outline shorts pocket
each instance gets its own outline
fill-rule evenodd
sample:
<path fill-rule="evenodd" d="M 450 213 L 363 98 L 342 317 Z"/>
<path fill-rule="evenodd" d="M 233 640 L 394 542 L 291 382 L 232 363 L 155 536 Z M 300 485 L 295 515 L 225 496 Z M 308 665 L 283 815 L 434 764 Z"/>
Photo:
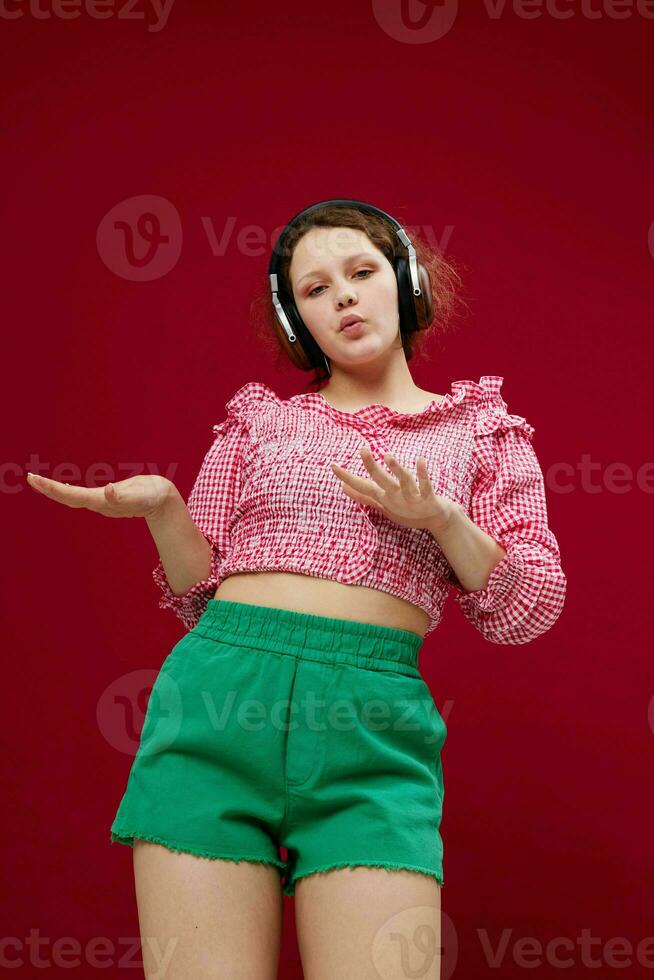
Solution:
<path fill-rule="evenodd" d="M 365 673 L 356 686 L 356 700 L 366 724 L 369 716 L 374 735 L 381 747 L 405 754 L 434 774 L 446 733 L 445 723 L 437 709 L 428 687 L 422 678 L 385 670 Z"/>
<path fill-rule="evenodd" d="M 440 753 L 447 736 L 447 727 L 436 705 L 430 690 L 424 679 L 420 677 L 412 680 L 412 685 L 415 681 L 415 696 L 420 700 L 417 715 L 421 722 L 421 740 L 426 750 L 428 763 L 437 774 L 440 766 Z"/>
<path fill-rule="evenodd" d="M 183 712 L 183 702 L 180 682 L 186 668 L 189 649 L 188 634 L 175 645 L 162 664 L 150 692 L 140 736 L 140 741 L 137 756 L 159 752 L 168 747 L 175 739 L 181 728 Z"/>

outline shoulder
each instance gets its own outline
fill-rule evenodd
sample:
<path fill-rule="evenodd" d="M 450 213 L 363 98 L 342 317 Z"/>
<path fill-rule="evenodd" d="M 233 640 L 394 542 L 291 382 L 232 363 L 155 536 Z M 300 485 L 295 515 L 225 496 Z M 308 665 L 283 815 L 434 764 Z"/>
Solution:
<path fill-rule="evenodd" d="M 247 383 L 237 390 L 225 404 L 226 416 L 224 420 L 213 426 L 214 433 L 219 434 L 245 425 L 266 406 L 280 407 L 282 400 L 273 390 L 263 383 L 258 381 L 253 381 Z"/>
<path fill-rule="evenodd" d="M 508 466 L 514 470 L 517 465 L 526 468 L 532 466 L 536 458 L 532 442 L 535 430 L 523 415 L 512 413 L 503 396 L 504 377 L 500 376 L 482 376 L 479 383 L 475 406 L 473 427 L 474 435 L 474 451 L 481 473 L 495 474 L 499 468 Z"/>
<path fill-rule="evenodd" d="M 251 381 L 242 386 L 226 403 L 225 407 L 228 413 L 234 414 L 242 417 L 246 417 L 268 405 L 280 406 L 283 400 L 270 388 L 264 383 L 257 381 Z"/>
<path fill-rule="evenodd" d="M 475 420 L 475 435 L 480 436 L 499 436 L 511 430 L 518 432 L 531 441 L 535 431 L 534 427 L 522 415 L 509 412 L 507 403 L 504 399 L 502 391 L 505 378 L 501 376 L 488 375 L 480 377 L 479 388 L 478 408 Z"/>

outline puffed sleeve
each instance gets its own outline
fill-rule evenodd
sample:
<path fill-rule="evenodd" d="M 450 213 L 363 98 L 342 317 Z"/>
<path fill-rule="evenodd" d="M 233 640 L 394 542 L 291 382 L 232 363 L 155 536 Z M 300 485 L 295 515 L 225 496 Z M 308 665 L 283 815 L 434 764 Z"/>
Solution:
<path fill-rule="evenodd" d="M 265 399 L 272 401 L 277 399 L 273 392 L 260 382 L 251 382 L 244 386 L 226 403 L 227 415 L 223 421 L 213 426 L 214 440 L 206 454 L 186 502 L 191 517 L 211 546 L 211 567 L 208 579 L 197 583 L 185 594 L 178 596 L 172 592 L 160 559 L 152 574 L 155 582 L 163 594 L 159 601 L 159 609 L 171 608 L 189 631 L 196 625 L 218 586 L 218 567 L 229 549 L 229 523 L 240 496 L 242 472 L 242 452 L 249 435 L 248 423 L 258 403 Z"/>
<path fill-rule="evenodd" d="M 556 539 L 549 527 L 543 473 L 532 444 L 534 429 L 523 417 L 506 413 L 504 401 L 482 411 L 476 421 L 475 445 L 479 468 L 471 499 L 470 519 L 498 542 L 507 554 L 491 571 L 486 588 L 466 593 L 451 570 L 449 580 L 464 615 L 489 642 L 500 644 L 523 644 L 531 641 L 552 627 L 562 612 L 566 593 L 566 577 L 560 564 L 560 550 Z"/>
<path fill-rule="evenodd" d="M 159 600 L 159 608 L 173 610 L 189 631 L 195 626 L 217 588 L 217 566 L 226 554 L 227 540 L 227 523 L 238 499 L 240 487 L 241 461 L 241 448 L 244 435 L 244 421 L 232 416 L 212 428 L 215 438 L 204 458 L 194 484 L 187 500 L 187 506 L 191 517 L 211 546 L 211 569 L 208 579 L 197 583 L 184 595 L 178 596 L 172 592 L 160 559 L 153 573 L 154 581 L 164 594 Z"/>

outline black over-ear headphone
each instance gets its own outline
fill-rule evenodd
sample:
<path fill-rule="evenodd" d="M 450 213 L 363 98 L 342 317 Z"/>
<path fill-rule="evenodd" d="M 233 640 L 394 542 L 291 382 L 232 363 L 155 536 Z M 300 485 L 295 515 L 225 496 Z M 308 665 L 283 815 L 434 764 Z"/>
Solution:
<path fill-rule="evenodd" d="M 293 217 L 281 232 L 273 249 L 268 271 L 273 304 L 277 318 L 291 343 L 299 342 L 315 368 L 326 358 L 301 318 L 292 295 L 278 276 L 288 234 L 300 219 L 317 209 L 329 205 L 337 207 L 353 207 L 365 213 L 374 214 L 390 223 L 397 235 L 397 241 L 392 262 L 397 281 L 401 333 L 408 333 L 426 328 L 433 321 L 434 303 L 428 271 L 417 260 L 415 247 L 398 221 L 388 213 L 366 202 L 350 199 L 329 199 L 309 205 Z"/>

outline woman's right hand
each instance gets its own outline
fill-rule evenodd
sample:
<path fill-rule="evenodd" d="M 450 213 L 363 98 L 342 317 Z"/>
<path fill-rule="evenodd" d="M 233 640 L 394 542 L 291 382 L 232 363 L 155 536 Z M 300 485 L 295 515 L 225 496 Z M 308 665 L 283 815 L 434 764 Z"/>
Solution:
<path fill-rule="evenodd" d="M 30 486 L 49 498 L 73 508 L 85 508 L 108 517 L 150 517 L 162 506 L 174 488 L 174 484 L 168 479 L 159 475 L 139 475 L 97 488 L 91 488 L 64 483 L 36 474 L 28 473 L 27 478 Z"/>

